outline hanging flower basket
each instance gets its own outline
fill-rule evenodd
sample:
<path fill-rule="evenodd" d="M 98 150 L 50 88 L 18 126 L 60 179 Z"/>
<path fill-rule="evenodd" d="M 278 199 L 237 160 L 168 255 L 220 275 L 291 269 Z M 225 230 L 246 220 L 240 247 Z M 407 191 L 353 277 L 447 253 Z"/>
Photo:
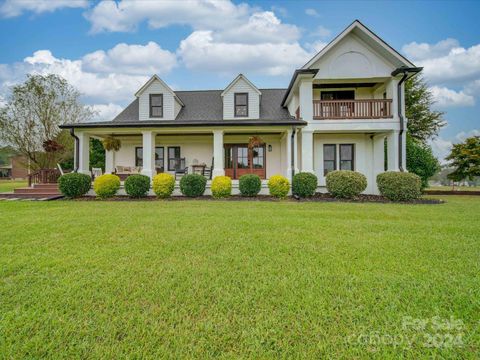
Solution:
<path fill-rule="evenodd" d="M 256 148 L 254 147 L 259 147 L 263 146 L 265 142 L 263 140 L 260 136 L 251 136 L 249 139 L 248 148 L 251 149 Z"/>
<path fill-rule="evenodd" d="M 120 149 L 121 145 L 121 144 L 120 140 L 113 137 L 114 136 L 110 136 L 102 140 L 103 147 L 108 151 L 117 151 Z"/>

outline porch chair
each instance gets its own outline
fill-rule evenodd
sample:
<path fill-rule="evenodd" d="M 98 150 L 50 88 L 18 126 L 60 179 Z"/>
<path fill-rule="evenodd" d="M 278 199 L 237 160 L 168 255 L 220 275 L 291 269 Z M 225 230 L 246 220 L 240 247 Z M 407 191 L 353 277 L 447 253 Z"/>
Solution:
<path fill-rule="evenodd" d="M 91 172 L 92 174 L 92 178 L 95 179 L 97 177 L 102 175 L 103 174 L 102 169 L 103 168 L 92 168 Z"/>
<path fill-rule="evenodd" d="M 212 161 L 211 166 L 210 168 L 206 167 L 205 168 L 203 173 L 204 177 L 208 180 L 211 180 L 212 178 L 212 174 L 214 166 L 214 159 L 212 156 Z"/>
<path fill-rule="evenodd" d="M 177 158 L 179 159 L 175 159 L 175 164 L 174 168 L 175 174 L 175 180 L 182 177 L 187 174 L 188 174 L 188 168 L 189 167 L 185 166 L 185 158 Z"/>
<path fill-rule="evenodd" d="M 64 175 L 64 173 L 63 169 L 59 163 L 57 163 L 57 167 L 60 173 L 60 175 Z"/>

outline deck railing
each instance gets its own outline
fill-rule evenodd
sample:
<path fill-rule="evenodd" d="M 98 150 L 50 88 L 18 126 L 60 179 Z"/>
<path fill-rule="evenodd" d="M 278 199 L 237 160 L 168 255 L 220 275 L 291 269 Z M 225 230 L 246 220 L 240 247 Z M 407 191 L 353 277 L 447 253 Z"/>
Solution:
<path fill-rule="evenodd" d="M 31 186 L 35 184 L 42 184 L 57 183 L 58 179 L 60 176 L 60 171 L 57 169 L 40 169 L 28 175 L 28 186 Z"/>
<path fill-rule="evenodd" d="M 313 100 L 313 118 L 318 120 L 327 119 L 367 119 L 390 118 L 392 117 L 392 99 L 366 99 L 364 100 Z"/>

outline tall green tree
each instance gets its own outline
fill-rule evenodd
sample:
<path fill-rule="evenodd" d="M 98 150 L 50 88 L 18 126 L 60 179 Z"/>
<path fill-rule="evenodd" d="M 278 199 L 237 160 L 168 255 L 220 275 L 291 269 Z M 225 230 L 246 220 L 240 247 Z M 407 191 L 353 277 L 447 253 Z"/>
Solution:
<path fill-rule="evenodd" d="M 33 168 L 53 167 L 57 161 L 61 161 L 66 153 L 72 154 L 71 149 L 73 142 L 70 137 L 60 131 L 59 125 L 66 123 L 73 123 L 87 121 L 93 117 L 94 113 L 89 107 L 80 102 L 80 93 L 64 79 L 57 75 L 49 75 L 28 75 L 25 82 L 13 87 L 7 101 L 6 105 L 0 108 L 0 141 L 13 147 L 16 151 L 27 159 Z"/>
<path fill-rule="evenodd" d="M 433 96 L 426 83 L 420 75 L 413 77 L 406 81 L 405 86 L 405 96 L 406 116 L 408 120 L 407 129 L 408 127 L 408 132 L 412 138 L 426 144 L 426 141 L 438 135 L 439 131 L 446 123 L 443 117 L 444 113 L 442 112 L 433 110 L 432 107 L 434 103 Z"/>
<path fill-rule="evenodd" d="M 428 180 L 440 170 L 440 166 L 439 162 L 432 152 L 431 148 L 427 145 L 407 135 L 406 151 L 407 151 L 406 165 L 408 171 L 416 174 L 422 179 L 422 189 L 428 188 Z"/>
<path fill-rule="evenodd" d="M 451 152 L 446 159 L 450 161 L 450 165 L 455 169 L 452 173 L 447 176 L 454 181 L 461 181 L 466 179 L 471 180 L 480 176 L 480 136 L 474 136 L 466 139 L 464 142 L 453 145 Z"/>

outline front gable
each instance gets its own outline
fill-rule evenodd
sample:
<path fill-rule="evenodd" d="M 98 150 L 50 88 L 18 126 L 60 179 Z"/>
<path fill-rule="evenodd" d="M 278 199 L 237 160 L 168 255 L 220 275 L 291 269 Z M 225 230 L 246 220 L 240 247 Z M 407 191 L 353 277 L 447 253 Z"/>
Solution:
<path fill-rule="evenodd" d="M 139 120 L 174 120 L 178 114 L 183 104 L 170 87 L 155 74 L 147 83 L 140 88 L 135 95 L 139 100 Z M 160 118 L 150 116 L 150 101 L 151 95 L 156 95 L 161 93 L 163 100 L 163 116 Z"/>
<path fill-rule="evenodd" d="M 246 93 L 248 98 L 248 116 L 242 117 L 239 119 L 258 119 L 260 116 L 260 109 L 261 93 L 259 89 L 253 84 L 242 74 L 240 74 L 231 82 L 221 94 L 223 102 L 223 119 L 238 119 L 240 118 L 235 116 L 235 93 Z"/>
<path fill-rule="evenodd" d="M 402 66 L 413 67 L 414 65 L 397 52 L 371 31 L 358 21 L 355 21 L 338 36 L 308 62 L 302 69 L 319 69 L 316 78 L 326 79 L 357 78 L 355 79 L 376 78 L 385 78 L 390 77 L 392 71 Z"/>
<path fill-rule="evenodd" d="M 313 69 L 319 69 L 315 77 L 321 79 L 340 79 L 381 78 L 390 77 L 391 72 L 397 68 L 381 56 L 362 40 L 351 32 L 315 62 L 308 68 Z"/>

